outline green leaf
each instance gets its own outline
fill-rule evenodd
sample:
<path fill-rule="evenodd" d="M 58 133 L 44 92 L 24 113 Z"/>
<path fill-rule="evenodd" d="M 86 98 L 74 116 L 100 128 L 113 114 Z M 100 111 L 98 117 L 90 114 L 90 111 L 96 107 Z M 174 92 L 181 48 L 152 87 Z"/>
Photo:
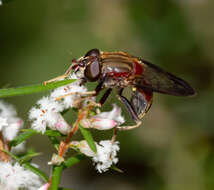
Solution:
<path fill-rule="evenodd" d="M 19 157 L 8 151 L 4 149 L 1 150 L 1 151 L 6 153 L 12 158 L 17 161 L 19 160 Z"/>
<path fill-rule="evenodd" d="M 60 187 L 59 186 L 58 190 L 71 190 L 73 189 Z"/>
<path fill-rule="evenodd" d="M 113 170 L 114 170 L 120 173 L 124 173 L 124 171 L 118 168 L 114 165 L 113 164 L 110 168 Z"/>
<path fill-rule="evenodd" d="M 96 153 L 97 152 L 95 143 L 94 142 L 93 138 L 90 132 L 85 128 L 83 128 L 80 124 L 79 126 L 81 133 L 87 142 L 92 151 Z"/>
<path fill-rule="evenodd" d="M 48 136 L 57 137 L 66 136 L 62 134 L 58 131 L 54 130 L 47 129 L 49 130 L 46 130 L 44 134 Z"/>
<path fill-rule="evenodd" d="M 16 146 L 29 138 L 33 135 L 38 133 L 37 131 L 32 129 L 28 129 L 28 130 L 24 132 L 19 135 L 13 140 L 9 143 L 9 147 L 11 147 Z"/>
<path fill-rule="evenodd" d="M 47 85 L 41 84 L 32 85 L 28 86 L 14 88 L 0 89 L 0 98 L 15 96 L 24 95 L 35 93 L 41 92 L 49 90 L 52 90 L 58 87 L 63 86 L 67 84 L 71 83 L 75 81 L 75 79 L 68 79 L 66 80 L 58 81 L 54 83 L 48 83 Z"/>
<path fill-rule="evenodd" d="M 46 129 L 45 133 L 44 134 L 33 129 L 23 129 L 20 131 L 27 132 L 33 132 L 44 135 L 58 137 L 63 136 L 67 136 L 62 134 L 59 132 L 60 131 L 50 129 Z"/>
<path fill-rule="evenodd" d="M 86 158 L 88 158 L 83 154 L 77 154 L 69 158 L 65 161 L 64 160 L 64 165 L 67 169 L 68 168 L 78 163 L 82 160 Z"/>
<path fill-rule="evenodd" d="M 41 153 L 33 152 L 34 153 L 30 153 L 25 155 L 21 157 L 20 157 L 18 162 L 21 164 L 25 163 L 31 160 L 33 159 L 31 158 L 41 155 Z"/>
<path fill-rule="evenodd" d="M 46 182 L 48 182 L 48 177 L 44 172 L 30 164 L 31 163 L 25 163 L 23 164 L 24 168 L 28 169 L 34 173 L 39 176 Z"/>

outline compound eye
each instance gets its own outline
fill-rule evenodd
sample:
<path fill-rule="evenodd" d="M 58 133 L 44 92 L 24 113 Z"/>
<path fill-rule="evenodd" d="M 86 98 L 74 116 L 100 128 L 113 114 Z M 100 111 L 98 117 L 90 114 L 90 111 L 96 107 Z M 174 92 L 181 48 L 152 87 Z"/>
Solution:
<path fill-rule="evenodd" d="M 87 79 L 88 80 L 92 82 L 98 80 L 99 77 L 101 72 L 101 67 L 99 62 L 97 59 L 95 60 L 86 66 L 84 74 Z"/>
<path fill-rule="evenodd" d="M 100 53 L 101 52 L 97 49 L 95 48 L 90 50 L 85 54 L 84 58 L 85 57 L 90 56 L 99 57 Z"/>

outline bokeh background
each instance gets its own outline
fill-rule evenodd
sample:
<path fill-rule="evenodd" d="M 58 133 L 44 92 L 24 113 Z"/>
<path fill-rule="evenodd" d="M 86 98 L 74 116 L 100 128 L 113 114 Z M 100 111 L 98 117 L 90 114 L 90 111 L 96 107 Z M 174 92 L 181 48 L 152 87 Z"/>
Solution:
<path fill-rule="evenodd" d="M 110 0 L 106 1 L 102 0 L 36 0 L 14 0 L 0 7 L 0 87 L 20 86 L 30 84 L 39 83 L 64 73 L 71 63 L 71 59 L 81 57 L 90 49 L 95 47 L 105 51 L 114 51 L 119 50 L 126 51 L 136 56 L 140 56 L 188 81 L 197 91 L 197 96 L 189 98 L 175 97 L 158 94 L 154 95 L 153 106 L 143 120 L 142 127 L 132 131 L 127 131 L 119 133 L 118 139 L 121 145 L 118 167 L 125 172 L 121 174 L 113 171 L 100 174 L 96 172 L 90 160 L 86 160 L 72 168 L 64 172 L 61 184 L 66 187 L 81 190 L 85 189 L 90 190 L 172 190 L 214 190 L 214 117 L 213 113 L 214 99 L 214 6 L 214 0 Z M 44 152 L 42 156 L 33 160 L 49 173 L 50 168 L 46 164 L 54 150 L 50 148 L 50 143 L 45 137 L 36 136 L 28 143 L 28 147 L 34 147 L 36 151 Z M 17 107 L 19 115 L 25 120 L 26 127 L 30 126 L 28 119 L 28 111 L 43 94 L 30 95 L 5 99 Z M 115 98 L 114 93 L 104 106 L 102 110 L 110 110 L 112 103 L 116 101 L 123 109 L 123 113 L 129 122 L 129 117 L 124 108 Z M 111 132 L 93 131 L 95 139 L 107 139 L 111 138 Z M 70 119 L 75 116 L 67 114 L 66 118 Z"/>

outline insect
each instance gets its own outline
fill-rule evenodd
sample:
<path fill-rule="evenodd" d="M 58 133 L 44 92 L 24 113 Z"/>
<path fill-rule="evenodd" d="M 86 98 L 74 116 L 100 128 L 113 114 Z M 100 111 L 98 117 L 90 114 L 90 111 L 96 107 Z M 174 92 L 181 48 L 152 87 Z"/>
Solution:
<path fill-rule="evenodd" d="M 103 52 L 97 49 L 92 49 L 86 53 L 84 57 L 72 61 L 72 64 L 65 74 L 61 76 L 46 82 L 51 82 L 60 78 L 65 78 L 70 75 L 71 71 L 78 72 L 82 73 L 82 84 L 88 81 L 93 82 L 98 82 L 95 92 L 94 96 L 98 95 L 101 90 L 104 89 L 106 90 L 99 102 L 102 106 L 106 100 L 111 93 L 112 89 L 116 89 L 117 94 L 120 101 L 124 104 L 133 120 L 136 122 L 136 125 L 130 126 L 125 128 L 126 130 L 136 128 L 141 124 L 141 120 L 151 107 L 152 101 L 153 92 L 157 92 L 170 95 L 179 96 L 191 96 L 195 94 L 195 90 L 184 80 L 172 74 L 167 72 L 155 65 L 141 58 L 136 57 L 129 54 L 121 51 L 115 52 Z M 127 99 L 123 94 L 123 90 L 128 87 L 132 89 L 131 99 Z M 121 126 L 121 130 L 125 129 Z"/>

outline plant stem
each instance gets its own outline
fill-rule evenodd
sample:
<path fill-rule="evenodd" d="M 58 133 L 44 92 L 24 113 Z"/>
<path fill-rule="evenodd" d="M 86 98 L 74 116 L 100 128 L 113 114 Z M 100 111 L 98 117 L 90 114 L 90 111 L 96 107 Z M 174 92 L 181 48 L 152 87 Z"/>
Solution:
<path fill-rule="evenodd" d="M 65 152 L 67 151 L 68 145 L 71 140 L 73 136 L 76 132 L 78 129 L 80 121 L 86 116 L 86 112 L 85 112 L 81 110 L 80 110 L 78 114 L 78 118 L 73 127 L 71 132 L 68 135 L 65 141 L 61 141 L 59 148 L 58 155 L 62 157 L 63 157 Z"/>
<path fill-rule="evenodd" d="M 62 173 L 64 167 L 62 164 L 58 166 L 53 166 L 53 170 L 52 170 L 53 172 L 51 180 L 51 184 L 50 185 L 49 190 L 58 190 L 59 185 Z"/>
<path fill-rule="evenodd" d="M 63 169 L 68 168 L 78 163 L 82 160 L 86 158 L 86 156 L 82 154 L 77 154 L 72 157 L 71 157 L 68 159 L 62 164 L 58 166 L 53 166 L 53 173 L 50 181 L 50 185 L 49 190 L 58 190 L 59 185 Z"/>

